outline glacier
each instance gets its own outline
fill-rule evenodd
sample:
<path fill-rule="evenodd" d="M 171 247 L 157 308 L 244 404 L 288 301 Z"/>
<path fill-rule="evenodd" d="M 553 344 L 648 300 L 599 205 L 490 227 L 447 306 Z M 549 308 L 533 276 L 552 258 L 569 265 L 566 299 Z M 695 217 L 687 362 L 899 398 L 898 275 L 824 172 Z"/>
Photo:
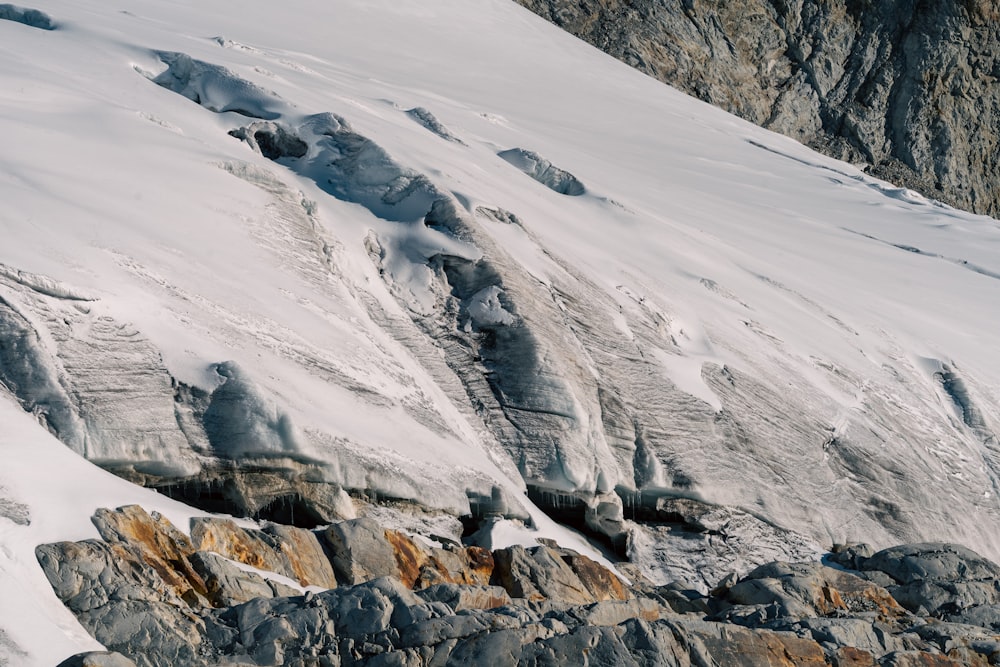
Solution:
<path fill-rule="evenodd" d="M 293 506 L 300 520 L 320 524 L 342 514 L 352 498 L 412 505 L 475 521 L 513 520 L 556 531 L 553 519 L 583 530 L 661 581 L 677 578 L 701 589 L 714 584 L 736 560 L 744 570 L 780 556 L 801 557 L 847 542 L 953 541 L 1000 559 L 1000 409 L 998 222 L 939 204 L 700 103 L 595 51 L 506 0 L 312 3 L 300 11 L 257 0 L 200 5 L 139 0 L 123 12 L 93 1 L 45 0 L 0 12 L 0 119 L 7 131 L 0 159 L 0 371 L 6 451 L 55 436 L 76 454 L 124 477 L 210 510 L 268 519 Z M 0 501 L 3 536 L 30 534 L 16 517 L 43 511 L 45 497 L 28 491 Z M 17 646 L 36 646 L 29 634 L 10 611 L 0 623 Z M 21 488 L 14 467 L 0 476 L 5 489 Z M 81 461 L 72 474 L 101 481 Z M 33 431 L 10 405 L 32 414 Z M 85 517 L 102 504 L 87 496 Z"/>

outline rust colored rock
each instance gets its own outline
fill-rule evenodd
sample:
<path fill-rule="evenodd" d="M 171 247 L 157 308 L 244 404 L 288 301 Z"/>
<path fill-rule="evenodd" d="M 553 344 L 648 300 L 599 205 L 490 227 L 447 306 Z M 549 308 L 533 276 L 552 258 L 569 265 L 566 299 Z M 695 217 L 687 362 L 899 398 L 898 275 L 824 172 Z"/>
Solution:
<path fill-rule="evenodd" d="M 827 667 L 829 664 L 821 647 L 817 642 L 786 633 L 779 633 L 762 630 L 753 631 L 735 626 L 700 622 L 682 622 L 682 626 L 691 638 L 696 638 L 701 647 L 694 647 L 692 658 L 702 647 L 710 660 L 701 660 L 708 664 L 725 665 L 729 667 Z"/>
<path fill-rule="evenodd" d="M 210 551 L 250 566 L 284 575 L 294 579 L 298 578 L 288 558 L 285 554 L 276 538 L 260 531 L 242 529 L 233 520 L 202 517 L 191 520 L 191 534 L 192 542 L 198 551 Z"/>
<path fill-rule="evenodd" d="M 875 667 L 876 663 L 875 659 L 869 652 L 853 647 L 841 647 L 832 655 L 831 660 L 833 667 Z"/>
<path fill-rule="evenodd" d="M 879 664 L 888 667 L 968 667 L 969 663 L 963 660 L 957 660 L 944 655 L 918 651 L 898 651 L 882 658 Z"/>
<path fill-rule="evenodd" d="M 436 571 L 425 568 L 422 574 L 428 580 L 433 579 L 435 574 L 440 575 L 443 580 L 448 582 L 469 585 L 489 585 L 494 565 L 493 556 L 490 551 L 477 547 L 462 548 L 458 547 L 447 547 L 431 549 L 431 563 Z"/>
<path fill-rule="evenodd" d="M 963 645 L 948 651 L 947 657 L 969 667 L 988 667 L 990 660 L 987 656 Z"/>
<path fill-rule="evenodd" d="M 815 598 L 816 609 L 824 614 L 832 614 L 842 611 L 856 612 L 861 611 L 875 611 L 884 617 L 895 618 L 905 615 L 905 611 L 885 589 L 869 581 L 848 573 L 828 568 L 823 568 L 824 580 Z"/>
<path fill-rule="evenodd" d="M 129 505 L 112 510 L 101 508 L 96 511 L 92 520 L 102 538 L 110 544 L 126 544 L 135 548 L 147 564 L 190 605 L 207 605 L 207 588 L 203 579 L 190 564 L 189 557 L 195 551 L 190 540 L 166 519 L 157 513 L 149 514 L 139 505 Z"/>
<path fill-rule="evenodd" d="M 439 572 L 438 568 L 433 564 L 429 553 L 408 536 L 398 531 L 392 530 L 385 530 L 385 536 L 393 550 L 396 563 L 399 570 L 399 579 L 409 588 L 414 588 L 421 577 L 422 571 L 430 566 L 434 572 Z M 451 579 L 441 573 L 439 577 L 442 581 L 451 583 Z M 437 581 L 433 583 L 441 583 Z"/>
<path fill-rule="evenodd" d="M 492 552 L 487 549 L 476 546 L 471 546 L 465 549 L 469 564 L 467 575 L 468 579 L 464 583 L 484 585 L 488 585 L 492 576 L 495 566 L 495 562 Z"/>
<path fill-rule="evenodd" d="M 741 605 L 778 604 L 781 608 L 781 615 L 789 617 L 827 616 L 848 613 L 875 612 L 885 619 L 903 617 L 907 613 L 885 589 L 873 582 L 817 563 L 769 563 L 755 569 L 724 594 L 729 602 Z"/>
<path fill-rule="evenodd" d="M 493 553 L 479 547 L 462 548 L 458 547 L 429 548 L 422 545 L 403 533 L 387 529 L 384 536 L 392 547 L 399 572 L 398 576 L 408 587 L 419 590 L 443 583 L 485 586 L 489 584 L 493 569 Z"/>
<path fill-rule="evenodd" d="M 271 524 L 265 527 L 263 532 L 277 539 L 282 552 L 288 561 L 296 579 L 304 586 L 309 585 L 331 589 L 337 586 L 334 570 L 317 537 L 314 533 L 306 529 L 275 524 Z"/>
<path fill-rule="evenodd" d="M 587 589 L 598 601 L 615 600 L 628 600 L 631 594 L 620 579 L 608 569 L 584 555 L 570 552 L 563 555 L 563 559 L 571 568 Z"/>

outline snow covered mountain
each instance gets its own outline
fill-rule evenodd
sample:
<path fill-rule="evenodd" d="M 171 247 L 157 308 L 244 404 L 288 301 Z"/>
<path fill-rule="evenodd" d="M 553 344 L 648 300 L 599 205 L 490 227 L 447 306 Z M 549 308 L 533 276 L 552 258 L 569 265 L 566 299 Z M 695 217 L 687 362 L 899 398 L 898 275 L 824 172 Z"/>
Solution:
<path fill-rule="evenodd" d="M 955 211 L 695 101 L 578 42 L 508 0 L 341 1 L 290 6 L 257 1 L 203 3 L 138 1 L 121 10 L 106 3 L 41 0 L 29 9 L 0 5 L 0 117 L 6 138 L 0 156 L 0 378 L 5 392 L 0 442 L 13 465 L 0 467 L 0 569 L 6 585 L 27 576 L 42 610 L 31 619 L 5 605 L 0 643 L 44 661 L 86 644 L 34 570 L 34 544 L 91 533 L 84 520 L 98 507 L 141 501 L 182 515 L 187 510 L 52 451 L 52 434 L 90 462 L 208 510 L 315 525 L 350 513 L 351 497 L 414 505 L 429 516 L 464 517 L 472 530 L 482 518 L 500 516 L 552 527 L 549 516 L 601 536 L 655 579 L 710 586 L 727 570 L 821 551 L 838 542 L 955 541 L 999 559 L 1000 359 L 993 336 L 1000 323 L 1000 229 L 993 219 Z M 47 648 L 31 631 L 65 629 Z"/>

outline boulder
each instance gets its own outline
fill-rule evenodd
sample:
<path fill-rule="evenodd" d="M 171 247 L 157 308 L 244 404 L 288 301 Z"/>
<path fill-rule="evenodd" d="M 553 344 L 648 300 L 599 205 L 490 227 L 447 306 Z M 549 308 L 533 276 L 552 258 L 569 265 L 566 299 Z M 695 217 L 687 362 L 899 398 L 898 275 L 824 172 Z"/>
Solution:
<path fill-rule="evenodd" d="M 418 592 L 419 596 L 424 600 L 445 603 L 456 612 L 472 609 L 491 609 L 512 604 L 512 600 L 504 588 L 496 586 L 460 585 L 449 583 L 444 583 L 429 587 Z"/>
<path fill-rule="evenodd" d="M 839 647 L 831 656 L 831 662 L 834 667 L 875 667 L 876 663 L 874 657 L 870 652 L 862 650 L 857 647 Z"/>
<path fill-rule="evenodd" d="M 306 529 L 276 524 L 266 524 L 262 531 L 277 540 L 283 553 L 288 560 L 295 579 L 303 586 L 311 585 L 326 588 L 335 588 L 337 583 L 333 568 L 316 534 Z"/>
<path fill-rule="evenodd" d="M 905 611 L 886 590 L 869 581 L 849 573 L 816 563 L 772 563 L 757 568 L 725 592 L 723 600 L 734 605 L 775 605 L 776 618 L 805 618 L 826 616 L 837 614 L 872 612 L 884 618 L 894 618 L 904 615 Z"/>
<path fill-rule="evenodd" d="M 494 551 L 495 565 L 492 580 L 493 584 L 503 586 L 512 597 L 533 600 L 550 600 L 563 606 L 588 604 L 596 601 L 595 597 L 555 550 L 546 546 L 542 546 L 526 549 L 520 545 Z"/>
<path fill-rule="evenodd" d="M 591 595 L 598 601 L 607 600 L 625 600 L 631 597 L 625 584 L 612 572 L 587 556 L 567 550 L 560 550 L 563 559 L 577 576 Z"/>
<path fill-rule="evenodd" d="M 233 520 L 215 518 L 199 517 L 191 520 L 191 534 L 192 542 L 198 551 L 210 551 L 258 569 L 277 573 L 299 582 L 301 586 L 313 585 L 328 587 L 336 582 L 329 567 L 324 568 L 319 559 L 326 560 L 321 547 L 313 534 L 303 529 L 286 527 L 257 530 L 240 528 Z"/>
<path fill-rule="evenodd" d="M 74 614 L 87 631 L 110 650 L 120 652 L 132 658 L 138 667 L 165 667 L 181 664 L 196 667 L 209 664 L 201 659 L 200 648 L 205 627 L 173 587 L 167 584 L 151 566 L 147 565 L 138 549 L 121 543 L 111 544 L 90 540 L 81 542 L 63 542 L 36 547 L 36 556 L 55 593 Z"/>
<path fill-rule="evenodd" d="M 91 519 L 102 538 L 109 543 L 127 544 L 138 550 L 146 564 L 152 567 L 165 582 L 174 587 L 178 594 L 190 604 L 203 603 L 207 591 L 205 582 L 191 564 L 189 558 L 195 550 L 189 538 L 158 513 L 149 514 L 137 504 L 111 510 L 99 508 Z"/>
<path fill-rule="evenodd" d="M 669 608 L 659 604 L 652 600 L 640 598 L 636 598 L 628 600 L 621 600 L 601 601 L 587 606 L 574 609 L 573 614 L 576 619 L 590 626 L 616 626 L 630 619 L 639 619 L 650 622 L 673 616 L 673 612 Z"/>
<path fill-rule="evenodd" d="M 365 518 L 360 518 L 331 525 L 322 534 L 332 555 L 332 561 L 338 580 L 345 584 L 352 585 L 362 583 L 376 578 L 399 575 L 399 567 L 395 550 L 387 538 L 385 530 L 375 521 Z"/>
<path fill-rule="evenodd" d="M 969 612 L 973 607 L 986 607 L 980 615 L 983 621 L 993 623 L 993 605 L 1000 604 L 1000 567 L 967 548 L 958 545 L 942 543 L 924 543 L 897 546 L 882 550 L 860 563 L 862 570 L 880 572 L 890 577 L 896 583 L 887 589 L 903 607 L 919 615 L 949 619 Z"/>
<path fill-rule="evenodd" d="M 270 597 L 296 595 L 298 592 L 285 586 L 268 581 L 258 574 L 241 570 L 230 562 L 212 552 L 196 552 L 190 559 L 193 566 L 206 583 L 208 597 L 215 607 L 229 607 L 260 597 Z"/>
<path fill-rule="evenodd" d="M 729 667 L 758 667 L 764 665 L 779 666 L 826 667 L 827 663 L 824 652 L 817 642 L 796 636 L 791 633 L 749 629 L 723 624 L 687 619 L 659 621 L 670 628 L 681 640 L 682 645 L 688 646 L 692 664 L 725 665 Z"/>

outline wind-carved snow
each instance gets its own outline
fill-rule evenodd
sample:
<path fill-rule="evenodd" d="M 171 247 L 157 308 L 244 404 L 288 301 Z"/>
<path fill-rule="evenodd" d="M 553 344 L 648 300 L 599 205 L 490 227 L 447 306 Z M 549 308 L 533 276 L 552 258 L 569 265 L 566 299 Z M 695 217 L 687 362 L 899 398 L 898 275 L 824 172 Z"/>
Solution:
<path fill-rule="evenodd" d="M 265 157 L 272 160 L 278 160 L 282 158 L 300 158 L 306 156 L 309 145 L 277 123 L 264 123 L 257 123 L 231 131 L 230 135 L 247 143 Z"/>
<path fill-rule="evenodd" d="M 198 468 L 187 442 L 178 430 L 172 380 L 154 348 L 136 330 L 97 313 L 91 305 L 82 305 L 18 288 L 22 285 L 0 277 L 0 328 L 5 345 L 0 350 L 0 380 L 39 421 L 77 452 L 105 466 L 131 468 L 158 475 L 189 474 Z"/>
<path fill-rule="evenodd" d="M 0 4 L 0 20 L 10 21 L 20 23 L 30 27 L 51 31 L 57 28 L 51 17 L 47 14 L 39 10 L 21 7 L 11 4 Z"/>
<path fill-rule="evenodd" d="M 222 380 L 220 386 L 213 392 L 211 402 L 205 411 L 204 418 L 205 431 L 214 451 L 234 460 L 255 456 L 280 456 L 295 455 L 307 450 L 303 437 L 288 415 L 247 379 L 237 364 L 223 363 L 215 367 Z"/>
<path fill-rule="evenodd" d="M 0 276 L 10 279 L 41 294 L 61 299 L 80 301 L 92 301 L 96 298 L 87 295 L 72 287 L 43 276 L 19 270 L 0 264 Z"/>
<path fill-rule="evenodd" d="M 572 196 L 579 196 L 585 193 L 585 187 L 574 175 L 554 165 L 534 152 L 520 148 L 512 148 L 498 153 L 499 157 L 557 193 Z"/>
<path fill-rule="evenodd" d="M 274 94 L 220 66 L 194 59 L 184 53 L 172 52 L 157 52 L 157 56 L 168 67 L 162 73 L 150 77 L 153 82 L 167 89 L 177 93 L 210 110 L 218 113 L 231 112 L 255 118 L 274 119 L 279 115 L 274 109 L 280 105 Z"/>
<path fill-rule="evenodd" d="M 406 114 L 418 123 L 441 138 L 464 146 L 466 143 L 460 138 L 454 134 L 444 125 L 440 122 L 432 112 L 425 108 L 421 107 L 416 107 L 406 111 Z"/>

